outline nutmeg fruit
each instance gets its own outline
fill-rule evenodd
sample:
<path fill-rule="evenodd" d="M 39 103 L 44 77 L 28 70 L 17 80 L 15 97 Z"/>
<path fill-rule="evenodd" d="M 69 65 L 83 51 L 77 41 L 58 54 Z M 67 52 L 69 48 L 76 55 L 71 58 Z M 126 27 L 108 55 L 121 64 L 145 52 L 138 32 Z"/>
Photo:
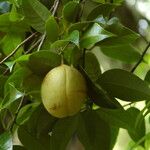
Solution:
<path fill-rule="evenodd" d="M 51 115 L 56 117 L 61 118 L 74 115 L 75 114 L 80 111 L 81 107 L 85 101 L 86 100 L 87 92 L 86 84 L 85 80 L 79 71 L 73 67 L 66 65 L 63 64 L 63 65 L 57 67 L 48 72 L 43 81 L 41 88 L 41 93 L 42 101 L 44 106 Z"/>

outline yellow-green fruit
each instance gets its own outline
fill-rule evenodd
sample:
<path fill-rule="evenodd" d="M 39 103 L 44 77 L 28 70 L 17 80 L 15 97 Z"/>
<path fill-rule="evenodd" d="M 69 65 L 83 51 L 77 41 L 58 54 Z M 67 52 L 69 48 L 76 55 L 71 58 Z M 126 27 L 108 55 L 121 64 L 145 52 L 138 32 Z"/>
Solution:
<path fill-rule="evenodd" d="M 81 107 L 85 101 L 86 97 L 86 84 L 84 79 L 80 72 L 76 69 L 72 67 L 66 65 L 62 65 L 53 69 L 49 72 L 48 73 L 44 79 L 42 84 L 41 91 L 42 100 L 45 107 L 50 114 L 56 117 L 61 118 L 74 115 L 75 114 L 80 111 Z"/>

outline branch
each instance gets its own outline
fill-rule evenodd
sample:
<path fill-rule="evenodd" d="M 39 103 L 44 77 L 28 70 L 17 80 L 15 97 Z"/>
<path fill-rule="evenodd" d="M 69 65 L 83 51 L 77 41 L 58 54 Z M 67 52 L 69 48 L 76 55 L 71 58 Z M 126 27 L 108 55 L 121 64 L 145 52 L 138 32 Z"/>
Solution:
<path fill-rule="evenodd" d="M 141 56 L 139 60 L 132 69 L 131 72 L 133 73 L 139 65 L 143 60 L 144 57 L 150 46 L 150 41 L 149 43 L 146 47 Z"/>
<path fill-rule="evenodd" d="M 56 12 L 60 1 L 59 0 L 55 0 L 53 5 L 51 9 L 52 10 L 53 9 L 52 15 L 54 16 Z M 37 51 L 39 51 L 41 48 L 46 37 L 46 33 L 45 31 L 42 37 L 41 36 L 41 41 L 38 47 Z"/>
<path fill-rule="evenodd" d="M 16 53 L 20 47 L 32 38 L 38 33 L 34 33 L 31 35 L 19 44 L 13 51 L 2 60 L 0 62 L 0 66 L 2 64 Z"/>
<path fill-rule="evenodd" d="M 39 39 L 28 49 L 29 50 L 24 53 L 27 54 L 29 53 L 40 43 L 41 39 Z"/>

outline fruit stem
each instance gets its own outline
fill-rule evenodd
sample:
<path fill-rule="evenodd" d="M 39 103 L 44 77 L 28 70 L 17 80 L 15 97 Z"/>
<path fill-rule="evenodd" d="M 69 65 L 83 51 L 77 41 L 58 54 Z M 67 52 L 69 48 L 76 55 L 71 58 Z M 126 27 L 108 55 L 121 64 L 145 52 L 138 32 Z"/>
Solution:
<path fill-rule="evenodd" d="M 65 64 L 64 63 L 64 59 L 62 53 L 61 55 L 61 65 Z"/>

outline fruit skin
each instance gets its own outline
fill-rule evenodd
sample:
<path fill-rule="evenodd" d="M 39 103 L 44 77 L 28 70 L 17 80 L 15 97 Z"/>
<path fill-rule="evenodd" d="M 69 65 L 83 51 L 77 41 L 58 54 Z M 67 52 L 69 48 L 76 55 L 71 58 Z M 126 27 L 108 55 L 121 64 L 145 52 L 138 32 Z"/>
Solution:
<path fill-rule="evenodd" d="M 76 69 L 72 67 L 66 65 L 62 65 L 55 68 L 48 72 L 43 81 L 41 88 L 41 95 L 43 103 L 48 112 L 52 115 L 56 117 L 61 118 L 74 115 L 75 114 L 80 111 L 80 109 L 83 104 L 84 103 L 87 96 L 87 90 L 85 81 L 83 77 L 80 72 Z"/>

